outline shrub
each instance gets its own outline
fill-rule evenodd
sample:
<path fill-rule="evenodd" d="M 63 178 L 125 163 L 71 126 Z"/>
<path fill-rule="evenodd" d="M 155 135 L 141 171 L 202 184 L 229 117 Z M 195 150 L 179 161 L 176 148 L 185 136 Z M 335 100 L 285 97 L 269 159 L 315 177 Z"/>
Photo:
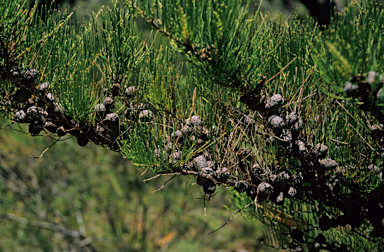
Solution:
<path fill-rule="evenodd" d="M 327 30 L 308 19 L 304 24 L 292 17 L 284 24 L 271 20 L 258 9 L 252 14 L 238 1 L 225 0 L 221 1 L 132 1 L 114 2 L 113 7 L 91 14 L 87 23 L 80 23 L 73 12 L 62 18 L 60 12 L 52 11 L 44 21 L 36 17 L 36 9 L 25 10 L 25 0 L 2 2 L 0 21 L 1 116 L 19 123 L 28 123 L 31 136 L 44 131 L 59 138 L 67 134 L 76 136 L 81 147 L 90 142 L 121 153 L 135 164 L 161 174 L 193 175 L 208 197 L 221 185 L 232 193 L 234 209 L 238 207 L 246 218 L 262 220 L 279 239 L 272 245 L 293 250 L 370 251 L 383 250 L 384 218 L 382 190 L 383 142 L 382 125 L 384 121 L 382 95 L 384 58 L 382 36 L 384 21 L 383 7 L 379 4 L 351 2 L 342 13 L 335 14 Z M 146 42 L 135 23 L 137 17 L 147 22 L 157 33 Z M 162 45 L 155 46 L 156 36 L 162 36 Z M 185 58 L 185 64 L 177 63 L 181 56 Z"/>

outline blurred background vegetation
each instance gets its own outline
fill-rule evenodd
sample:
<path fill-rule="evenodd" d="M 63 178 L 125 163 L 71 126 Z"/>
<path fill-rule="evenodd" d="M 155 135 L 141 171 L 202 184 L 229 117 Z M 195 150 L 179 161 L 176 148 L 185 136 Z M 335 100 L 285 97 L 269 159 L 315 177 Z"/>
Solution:
<path fill-rule="evenodd" d="M 217 194 L 208 201 L 204 202 L 202 189 L 193 185 L 194 181 L 182 176 L 176 177 L 158 192 L 151 194 L 154 190 L 162 187 L 169 178 L 161 177 L 143 183 L 143 179 L 156 175 L 149 171 L 142 175 L 143 170 L 134 166 L 119 154 L 91 145 L 80 147 L 74 138 L 58 142 L 48 137 L 33 137 L 18 131 L 19 126 L 8 121 L 1 121 L 0 143 L 0 251 L 224 251 L 278 251 L 264 246 L 260 242 L 265 232 L 261 223 L 252 222 L 238 215 L 219 231 L 209 235 L 208 233 L 218 228 L 231 217 L 232 213 L 223 206 L 230 205 L 230 196 L 226 189 L 220 187 Z M 263 0 L 262 11 L 284 22 L 289 15 L 297 14 L 299 18 L 305 19 L 309 12 L 301 2 L 295 1 L 288 7 L 281 4 L 282 0 Z M 91 0 L 75 1 L 63 1 L 61 9 L 77 7 L 78 15 L 85 18 L 92 11 L 97 12 L 103 4 L 109 6 L 110 0 Z M 207 220 L 205 225 L 204 204 L 207 210 L 206 214 Z M 150 27 L 144 27 L 148 34 Z M 252 1 L 253 5 L 260 1 Z"/>
<path fill-rule="evenodd" d="M 303 3 L 298 0 L 263 0 L 262 2 L 261 9 L 264 14 L 269 14 L 273 17 L 278 19 L 284 21 L 291 15 L 297 14 L 300 19 L 305 19 L 310 13 Z M 73 10 L 75 7 L 78 11 L 78 13 L 81 17 L 85 17 L 91 12 L 97 12 L 101 6 L 111 6 L 111 0 L 56 0 L 57 3 L 60 3 L 60 9 L 64 10 L 69 7 Z M 251 0 L 250 9 L 252 12 L 258 7 L 261 1 L 259 0 Z M 37 0 L 38 3 L 45 3 L 53 0 Z M 242 0 L 245 6 L 248 0 Z M 30 0 L 30 3 L 33 4 L 36 0 Z M 335 0 L 341 2 L 345 0 Z M 146 28 L 149 29 L 149 26 Z"/>
<path fill-rule="evenodd" d="M 238 215 L 222 229 L 210 235 L 208 233 L 218 228 L 232 216 L 232 212 L 225 209 L 224 205 L 229 206 L 229 194 L 220 187 L 216 196 L 205 202 L 207 221 L 205 225 L 204 206 L 203 193 L 200 187 L 192 185 L 195 181 L 184 176 L 176 177 L 158 192 L 150 193 L 162 186 L 170 177 L 156 178 L 145 183 L 141 180 L 157 175 L 149 171 L 141 176 L 143 170 L 133 166 L 130 162 L 117 153 L 92 145 L 80 147 L 74 138 L 58 142 L 48 137 L 34 137 L 17 131 L 18 126 L 7 121 L 2 121 L 0 135 L 0 251 L 219 251 L 277 251 L 263 246 L 258 240 L 263 238 L 262 223 L 252 222 Z M 52 144 L 54 144 L 41 158 L 37 158 Z"/>

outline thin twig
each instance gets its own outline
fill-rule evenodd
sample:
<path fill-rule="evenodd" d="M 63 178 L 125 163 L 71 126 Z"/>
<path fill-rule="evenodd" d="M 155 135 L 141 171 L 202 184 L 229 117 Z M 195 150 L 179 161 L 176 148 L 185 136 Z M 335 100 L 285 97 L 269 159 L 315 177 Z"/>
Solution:
<path fill-rule="evenodd" d="M 207 234 L 211 234 L 219 230 L 225 226 L 228 222 L 232 220 L 234 216 L 243 210 L 255 203 L 256 202 L 252 202 L 248 204 L 244 207 L 245 208 L 240 209 L 233 214 L 230 219 L 229 219 L 219 228 Z"/>
<path fill-rule="evenodd" d="M 207 225 L 207 218 L 206 209 L 205 196 L 207 194 L 204 194 L 204 211 L 205 221 L 205 225 Z"/>
<path fill-rule="evenodd" d="M 161 176 L 163 174 L 158 174 L 150 178 L 146 179 L 143 180 L 144 184 L 145 183 L 149 181 L 157 178 Z"/>
<path fill-rule="evenodd" d="M 176 175 L 178 174 L 174 175 L 169 179 L 158 189 L 150 193 L 152 194 L 162 189 L 162 187 L 163 189 L 165 185 L 171 180 L 175 177 L 178 176 Z"/>
<path fill-rule="evenodd" d="M 269 82 L 279 75 L 279 74 L 285 70 L 285 68 L 286 68 L 292 63 L 296 60 L 296 57 L 292 60 L 284 67 L 276 74 L 265 82 L 265 84 Z"/>
<path fill-rule="evenodd" d="M 142 174 L 141 172 L 141 177 L 147 172 L 148 168 L 146 168 Z"/>
<path fill-rule="evenodd" d="M 150 178 L 146 179 L 143 180 L 144 184 L 145 183 L 149 181 L 157 178 L 161 176 L 169 176 L 178 175 L 182 174 L 177 172 L 175 173 L 170 173 L 158 174 Z"/>
<path fill-rule="evenodd" d="M 40 156 L 36 156 L 28 155 L 26 156 L 38 159 L 42 157 L 45 153 L 46 152 L 60 140 L 60 138 L 58 138 L 58 139 L 43 151 Z"/>

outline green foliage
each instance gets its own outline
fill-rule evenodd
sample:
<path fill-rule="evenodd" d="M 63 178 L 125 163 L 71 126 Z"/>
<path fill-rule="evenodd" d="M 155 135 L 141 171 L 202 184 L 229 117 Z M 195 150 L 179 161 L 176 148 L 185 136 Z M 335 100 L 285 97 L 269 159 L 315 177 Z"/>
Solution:
<path fill-rule="evenodd" d="M 104 44 L 101 50 L 100 56 L 103 60 L 98 65 L 99 69 L 103 75 L 103 78 L 107 81 L 113 80 L 122 84 L 128 82 L 132 76 L 132 72 L 143 59 L 144 56 L 145 46 L 134 22 L 133 17 L 123 5 L 115 2 L 113 6 L 101 14 L 102 26 L 102 35 L 100 39 Z M 104 83 L 110 85 L 114 83 Z M 90 52 L 94 51 L 91 47 Z"/>
<path fill-rule="evenodd" d="M 201 2 L 195 1 L 165 1 L 161 3 L 157 1 L 144 2 L 126 1 L 133 6 L 133 11 L 139 9 L 138 13 L 170 39 L 171 47 L 181 53 L 196 66 L 215 82 L 221 85 L 238 89 L 243 88 L 240 82 L 247 82 L 246 88 L 251 89 L 255 87 L 259 79 L 265 71 L 265 67 L 271 57 L 270 56 L 277 44 L 270 44 L 273 34 L 269 32 L 268 19 L 261 16 L 258 10 L 251 19 L 240 1 L 205 1 Z M 250 42 L 244 43 L 244 39 Z"/>
<path fill-rule="evenodd" d="M 91 14 L 86 23 L 79 22 L 75 13 L 53 11 L 44 23 L 34 12 L 20 11 L 23 1 L 14 1 L 3 4 L 0 30 L 2 47 L 1 74 L 3 117 L 12 118 L 16 113 L 30 108 L 28 101 L 17 102 L 17 94 L 23 88 L 32 95 L 32 102 L 43 101 L 42 108 L 56 111 L 48 119 L 58 126 L 64 125 L 65 132 L 77 137 L 80 145 L 81 136 L 99 145 L 119 152 L 135 164 L 158 173 L 187 174 L 194 176 L 207 194 L 208 186 L 215 191 L 216 186 L 221 185 L 231 190 L 236 208 L 245 208 L 243 215 L 248 218 L 261 220 L 280 238 L 273 246 L 287 246 L 290 242 L 290 228 L 295 227 L 307 232 L 301 244 L 305 250 L 316 246 L 316 235 L 323 234 L 329 243 L 324 249 L 342 250 L 344 245 L 350 250 L 372 251 L 375 246 L 383 246 L 384 229 L 378 224 L 383 218 L 364 213 L 379 210 L 377 201 L 383 188 L 381 175 L 372 167 L 377 166 L 382 173 L 383 128 L 384 118 L 382 91 L 384 58 L 382 51 L 383 6 L 352 1 L 344 12 L 335 14 L 330 27 L 318 27 L 312 19 L 301 21 L 292 16 L 284 24 L 271 19 L 257 8 L 253 14 L 239 1 L 125 1 Z M 281 205 L 273 200 L 258 199 L 260 182 L 252 170 L 256 164 L 270 170 L 271 175 L 304 176 L 301 197 L 286 197 Z M 294 129 L 290 124 L 291 139 L 285 141 L 282 132 L 272 129 L 271 118 L 279 114 L 283 120 L 293 111 L 302 119 L 297 135 L 293 137 Z M 350 204 L 359 204 L 355 213 L 363 218 L 324 228 L 324 224 L 319 224 L 326 216 L 338 220 L 353 215 Z M 209 161 L 215 172 L 224 167 L 230 169 L 230 180 L 222 182 L 217 174 L 202 173 L 202 156 Z M 37 68 L 39 74 L 30 87 L 25 77 L 12 78 L 15 63 L 26 73 L 28 68 Z M 136 23 L 139 17 L 152 27 L 153 31 L 146 41 Z M 44 82 L 51 82 L 49 89 L 56 99 L 53 104 L 46 101 L 46 95 L 36 89 Z M 281 93 L 280 111 L 273 112 L 270 98 Z M 28 115 L 32 135 L 35 127 L 45 128 Z M 327 170 L 319 164 L 326 159 L 336 166 Z M 299 141 L 305 143 L 304 154 L 298 153 Z M 328 149 L 322 155 L 316 146 L 326 145 Z M 355 89 L 350 91 L 344 86 L 350 80 Z M 202 121 L 192 123 L 192 116 L 200 116 Z M 374 205 L 365 207 L 364 199 Z M 246 115 L 254 121 L 245 122 Z M 247 189 L 241 189 L 242 183 L 246 183 Z M 246 190 L 248 196 L 238 193 Z M 263 178 L 273 184 L 275 180 Z M 20 17 L 10 16 L 11 11 Z M 288 187 L 296 184 L 290 180 Z M 277 213 L 284 213 L 284 218 Z"/>
<path fill-rule="evenodd" d="M 383 36 L 382 31 L 384 24 L 384 11 L 380 5 L 371 3 L 362 3 L 352 2 L 345 10 L 342 17 L 336 16 L 334 18 L 337 22 L 329 29 L 316 37 L 316 41 L 314 45 L 315 51 L 313 55 L 318 69 L 324 81 L 332 87 L 336 92 L 343 92 L 343 84 L 347 81 L 351 80 L 353 76 L 371 71 L 382 73 L 384 69 L 383 68 L 384 57 L 382 45 Z"/>

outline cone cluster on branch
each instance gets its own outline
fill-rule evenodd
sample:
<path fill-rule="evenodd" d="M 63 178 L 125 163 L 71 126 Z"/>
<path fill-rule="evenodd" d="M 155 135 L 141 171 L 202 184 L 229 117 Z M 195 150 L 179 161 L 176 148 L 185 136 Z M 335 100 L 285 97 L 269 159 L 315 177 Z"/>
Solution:
<path fill-rule="evenodd" d="M 296 198 L 304 200 L 313 200 L 319 202 L 323 202 L 340 210 L 342 214 L 331 219 L 323 215 L 319 220 L 318 229 L 324 231 L 339 226 L 348 226 L 352 228 L 358 228 L 365 222 L 372 223 L 374 229 L 373 236 L 384 236 L 384 211 L 382 211 L 384 200 L 380 195 L 384 188 L 384 182 L 379 188 L 364 196 L 343 192 L 342 187 L 349 187 L 353 182 L 348 180 L 344 175 L 345 169 L 353 169 L 341 165 L 331 158 L 326 158 L 330 155 L 328 146 L 323 143 L 314 144 L 301 132 L 305 125 L 299 115 L 295 112 L 288 113 L 284 116 L 284 100 L 281 95 L 277 94 L 268 99 L 262 98 L 259 104 L 255 106 L 256 97 L 248 99 L 250 103 L 246 103 L 250 109 L 257 110 L 266 117 L 265 122 L 265 128 L 272 134 L 264 140 L 269 144 L 277 144 L 287 158 L 295 158 L 299 165 L 289 169 L 291 173 L 287 170 L 290 167 L 271 166 L 262 167 L 259 163 L 248 167 L 245 156 L 252 163 L 252 150 L 246 150 L 247 155 L 242 155 L 239 163 L 244 171 L 249 174 L 251 179 L 238 184 L 233 187 L 240 192 L 246 191 L 248 196 L 260 202 L 269 199 L 277 205 L 282 204 L 286 198 Z M 322 235 L 313 240 L 296 239 L 292 233 L 289 249 L 296 251 L 302 251 L 302 245 L 306 243 L 314 252 L 324 248 L 330 251 L 349 251 L 344 243 L 337 246 L 331 245 Z M 376 139 L 382 140 L 384 136 L 383 124 L 376 124 L 371 126 L 371 135 Z M 366 168 L 381 179 L 382 173 L 382 167 L 371 164 Z M 345 89 L 348 95 L 359 89 L 358 85 L 347 83 Z M 254 122 L 251 117 L 247 116 L 242 120 L 251 126 Z M 375 74 L 371 72 L 367 75 L 372 79 Z M 352 86 L 352 91 L 346 90 Z M 365 85 L 368 81 L 360 85 Z"/>
<path fill-rule="evenodd" d="M 263 95 L 258 102 L 258 97 L 248 97 L 239 99 L 246 104 L 250 110 L 258 111 L 263 119 L 262 125 L 256 123 L 256 119 L 250 115 L 241 115 L 235 120 L 249 133 L 263 135 L 266 146 L 277 146 L 281 154 L 296 160 L 299 165 L 293 168 L 282 164 L 266 164 L 258 162 L 255 150 L 249 147 L 237 147 L 233 150 L 234 156 L 230 164 L 223 165 L 225 157 L 219 157 L 215 148 L 231 149 L 230 137 L 223 127 L 208 127 L 200 116 L 194 115 L 186 119 L 180 127 L 165 137 L 153 154 L 155 158 L 174 172 L 194 175 L 205 194 L 212 195 L 220 185 L 224 186 L 245 194 L 257 203 L 269 200 L 277 205 L 283 205 L 286 199 L 292 198 L 325 202 L 340 210 L 344 214 L 330 218 L 324 215 L 319 219 L 318 229 L 324 231 L 337 226 L 348 226 L 358 229 L 366 220 L 373 224 L 374 230 L 373 235 L 384 236 L 384 213 L 381 209 L 384 205 L 384 201 L 380 195 L 384 189 L 384 185 L 364 197 L 342 193 L 343 183 L 349 183 L 344 176 L 345 171 L 353 168 L 339 165 L 328 153 L 329 147 L 323 143 L 314 144 L 303 132 L 305 124 L 298 112 L 288 110 L 284 107 L 285 101 L 281 94 L 276 94 L 267 99 Z M 6 79 L 17 86 L 15 93 L 9 96 L 14 109 L 14 121 L 20 123 L 28 123 L 30 135 L 36 136 L 43 130 L 62 136 L 69 134 L 77 137 L 78 144 L 84 146 L 90 141 L 118 150 L 117 141 L 123 137 L 127 121 L 147 123 L 154 119 L 154 113 L 145 102 L 136 101 L 138 90 L 133 85 L 122 91 L 119 82 L 104 90 L 105 99 L 94 107 L 95 125 L 89 125 L 75 121 L 65 113 L 65 111 L 49 82 L 35 86 L 38 73 L 36 69 L 21 70 L 17 65 L 13 65 Z M 383 79 L 370 72 L 364 81 L 360 78 L 345 84 L 344 89 L 348 96 L 356 97 L 365 102 L 372 93 L 360 90 L 375 82 L 377 76 L 380 83 Z M 300 239 L 296 230 L 291 235 L 290 249 L 298 251 L 305 245 L 315 251 L 326 248 L 345 249 L 344 245 L 331 247 L 324 236 L 320 236 L 313 240 Z M 380 141 L 384 138 L 384 124 L 375 124 L 370 127 L 372 137 Z M 126 108 L 120 115 L 116 110 L 115 98 L 120 100 L 123 95 Z M 371 163 L 367 168 L 381 177 L 383 168 Z M 198 150 L 188 154 L 186 150 Z M 210 148 L 212 141 L 216 147 Z M 374 92 L 378 97 L 381 91 Z M 371 103 L 370 110 L 376 105 Z"/>
<path fill-rule="evenodd" d="M 49 82 L 42 83 L 36 89 L 36 79 L 39 72 L 35 69 L 30 69 L 22 70 L 14 63 L 5 79 L 17 86 L 17 90 L 10 98 L 9 104 L 13 104 L 14 116 L 14 121 L 18 123 L 29 123 L 29 132 L 32 136 L 36 136 L 45 130 L 61 137 L 68 134 L 76 137 L 79 145 L 84 147 L 90 141 L 94 143 L 106 146 L 111 149 L 118 150 L 119 148 L 117 143 L 119 139 L 125 137 L 124 132 L 127 121 L 138 121 L 145 122 L 153 119 L 154 113 L 148 108 L 146 103 L 140 102 L 134 102 L 137 94 L 137 89 L 133 86 L 127 87 L 124 93 L 120 91 L 120 83 L 115 83 L 108 89 L 103 90 L 105 97 L 103 102 L 95 105 L 94 110 L 95 123 L 93 125 L 83 122 L 77 122 L 65 113 L 65 110 L 53 93 L 54 91 Z M 123 116 L 115 112 L 115 104 L 114 100 L 117 96 L 121 96 L 127 108 Z"/>
<path fill-rule="evenodd" d="M 335 14 L 328 28 L 317 26 L 331 21 L 331 15 L 317 16 L 317 23 L 290 18 L 283 24 L 270 20 L 257 9 L 254 15 L 238 1 L 209 1 L 198 7 L 181 1 L 182 8 L 175 8 L 163 1 L 142 2 L 128 0 L 114 3 L 111 9 L 99 12 L 102 22 L 92 17 L 88 26 L 81 25 L 71 30 L 71 13 L 64 21 L 59 11 L 41 22 L 33 12 L 22 12 L 17 1 L 9 1 L 2 10 L 4 22 L 0 22 L 0 75 L 5 87 L 0 90 L 0 107 L 3 115 L 17 123 L 27 123 L 30 135 L 53 134 L 59 137 L 75 136 L 79 145 L 84 147 L 89 142 L 120 152 L 134 163 L 160 174 L 192 176 L 201 188 L 205 199 L 213 197 L 219 186 L 224 186 L 232 193 L 233 205 L 244 215 L 265 222 L 284 248 L 294 251 L 353 251 L 357 247 L 367 250 L 374 243 L 381 251 L 384 246 L 383 152 L 384 148 L 384 77 L 377 72 L 360 73 L 368 70 L 383 71 L 382 36 L 379 28 L 384 22 L 381 5 L 351 4 L 343 13 Z M 141 18 L 172 43 L 160 48 L 142 39 L 134 24 L 136 17 Z M 311 10 L 327 9 L 328 14 L 332 13 L 331 1 L 302 1 Z M 188 75 L 177 66 L 176 53 L 180 53 L 192 64 L 186 64 Z M 103 81 L 93 82 L 100 73 Z M 80 91 L 93 91 L 81 97 Z M 39 65 L 40 69 L 21 67 Z M 359 73 L 344 83 L 351 74 Z M 259 82 L 255 77 L 265 74 Z M 80 84 L 72 81 L 83 79 Z"/>

